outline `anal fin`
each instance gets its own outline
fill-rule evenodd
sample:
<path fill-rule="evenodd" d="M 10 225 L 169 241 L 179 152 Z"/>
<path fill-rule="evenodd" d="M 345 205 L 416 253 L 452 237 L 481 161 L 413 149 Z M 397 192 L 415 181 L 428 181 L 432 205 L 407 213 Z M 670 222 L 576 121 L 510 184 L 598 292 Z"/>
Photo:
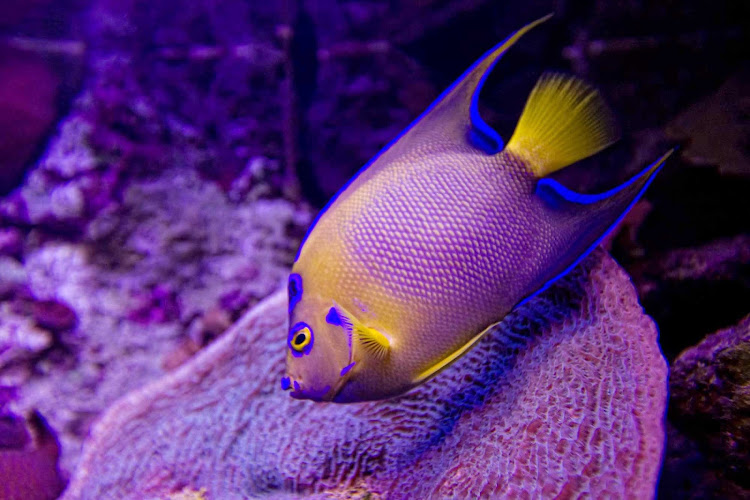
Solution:
<path fill-rule="evenodd" d="M 552 210 L 563 212 L 579 211 L 587 208 L 596 212 L 595 222 L 589 221 L 582 231 L 576 232 L 580 239 L 580 249 L 576 258 L 532 293 L 520 301 L 516 308 L 548 288 L 556 281 L 569 272 L 582 261 L 625 216 L 630 209 L 640 198 L 676 148 L 673 148 L 661 156 L 658 160 L 624 183 L 603 193 L 593 194 L 586 194 L 573 191 L 551 178 L 540 179 L 537 183 L 536 192 Z"/>
<path fill-rule="evenodd" d="M 590 205 L 610 199 L 621 193 L 625 195 L 625 199 L 629 205 L 636 201 L 653 179 L 656 174 L 675 150 L 674 148 L 665 153 L 655 162 L 622 184 L 605 192 L 593 194 L 578 193 L 566 187 L 554 179 L 548 178 L 542 179 L 537 182 L 536 193 L 552 207 L 559 206 L 564 203 L 583 205 Z"/>

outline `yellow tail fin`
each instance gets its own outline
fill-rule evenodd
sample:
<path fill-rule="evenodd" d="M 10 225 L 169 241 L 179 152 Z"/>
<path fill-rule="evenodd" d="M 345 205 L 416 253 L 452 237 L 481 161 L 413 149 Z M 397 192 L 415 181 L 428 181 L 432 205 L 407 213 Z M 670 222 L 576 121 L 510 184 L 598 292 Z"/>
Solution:
<path fill-rule="evenodd" d="M 542 177 L 598 152 L 616 141 L 620 137 L 614 117 L 597 91 L 578 78 L 557 74 L 545 74 L 540 79 L 530 94 L 515 131 L 508 144 L 506 149 L 525 160 L 536 176 Z"/>

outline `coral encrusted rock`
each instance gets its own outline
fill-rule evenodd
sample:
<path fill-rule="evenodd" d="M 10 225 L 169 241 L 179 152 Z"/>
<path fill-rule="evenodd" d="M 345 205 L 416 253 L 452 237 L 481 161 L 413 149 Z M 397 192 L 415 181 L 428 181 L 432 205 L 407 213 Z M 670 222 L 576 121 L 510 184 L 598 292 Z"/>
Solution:
<path fill-rule="evenodd" d="M 670 418 L 683 432 L 696 440 L 713 460 L 713 464 L 743 487 L 750 491 L 750 384 L 750 315 L 736 325 L 709 336 L 699 344 L 683 352 L 674 363 L 670 379 L 671 403 Z"/>
<path fill-rule="evenodd" d="M 221 338 L 175 372 L 122 398 L 96 423 L 65 499 L 124 498 L 164 498 L 184 490 L 199 491 L 209 500 L 255 497 L 440 498 L 570 498 L 587 495 L 593 498 L 647 498 L 653 496 L 663 450 L 667 368 L 658 348 L 656 326 L 643 312 L 626 274 L 600 250 L 554 287 L 519 308 L 458 361 L 431 380 L 402 397 L 384 401 L 344 405 L 295 400 L 279 388 L 286 350 L 287 307 L 285 294 L 277 292 L 243 317 Z"/>

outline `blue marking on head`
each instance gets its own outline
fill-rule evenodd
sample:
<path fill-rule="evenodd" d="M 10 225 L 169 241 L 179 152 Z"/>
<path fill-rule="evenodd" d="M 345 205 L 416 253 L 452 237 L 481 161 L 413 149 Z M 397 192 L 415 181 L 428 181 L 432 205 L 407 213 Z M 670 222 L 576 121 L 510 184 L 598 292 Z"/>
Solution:
<path fill-rule="evenodd" d="M 301 391 L 301 387 L 299 383 L 295 380 L 293 383 L 295 392 L 297 392 Z"/>
<path fill-rule="evenodd" d="M 326 322 L 332 325 L 339 326 L 341 326 L 341 320 L 335 308 L 336 307 L 331 307 L 326 317 Z"/>
<path fill-rule="evenodd" d="M 291 381 L 289 377 L 283 377 L 281 380 L 281 389 L 285 391 L 290 389 L 291 387 Z"/>
<path fill-rule="evenodd" d="M 343 368 L 342 369 L 340 373 L 340 377 L 341 375 L 342 377 L 348 373 L 356 364 L 356 362 L 353 362 Z"/>
<path fill-rule="evenodd" d="M 314 342 L 314 332 L 310 326 L 303 322 L 298 322 L 289 331 L 287 343 L 291 354 L 295 357 L 301 357 L 309 354 L 313 348 Z M 300 351 L 298 351 L 293 347 L 292 343 L 300 330 L 307 328 L 309 332 L 310 338 L 309 343 Z"/>
<path fill-rule="evenodd" d="M 296 273 L 290 275 L 288 282 L 288 311 L 291 312 L 302 297 L 303 291 L 302 279 L 300 275 Z"/>
<path fill-rule="evenodd" d="M 608 191 L 598 194 L 586 194 L 578 193 L 567 188 L 556 181 L 545 177 L 537 182 L 537 193 L 554 206 L 560 205 L 560 198 L 573 203 L 589 204 L 606 199 L 631 185 L 646 175 L 649 176 L 641 188 L 631 201 L 617 218 L 585 251 L 560 273 L 545 283 L 537 290 L 520 301 L 515 307 L 519 307 L 547 289 L 556 281 L 567 274 L 579 264 L 593 249 L 597 247 L 610 231 L 619 224 L 635 203 L 639 200 L 663 166 L 667 157 L 671 154 L 671 151 L 624 183 Z"/>
<path fill-rule="evenodd" d="M 335 307 L 331 307 L 326 317 L 326 322 L 332 325 L 337 326 L 341 326 L 344 331 L 347 335 L 347 339 L 349 354 L 350 361 L 352 357 L 352 332 L 350 327 L 345 326 L 342 320 L 341 316 Z"/>
<path fill-rule="evenodd" d="M 449 87 L 445 90 L 432 102 L 428 108 L 363 166 L 357 172 L 328 202 L 320 211 L 306 231 L 295 256 L 294 263 L 298 260 L 304 245 L 312 231 L 322 216 L 333 204 L 341 193 L 345 191 L 355 180 L 381 156 L 423 119 L 479 65 L 518 32 L 517 30 L 484 54 L 471 66 Z M 472 126 L 468 139 L 476 146 L 490 154 L 496 153 L 502 149 L 504 144 L 498 133 L 488 125 L 479 115 L 477 107 L 479 93 L 488 75 L 504 53 L 496 55 L 495 59 L 481 76 L 471 100 L 469 113 Z"/>

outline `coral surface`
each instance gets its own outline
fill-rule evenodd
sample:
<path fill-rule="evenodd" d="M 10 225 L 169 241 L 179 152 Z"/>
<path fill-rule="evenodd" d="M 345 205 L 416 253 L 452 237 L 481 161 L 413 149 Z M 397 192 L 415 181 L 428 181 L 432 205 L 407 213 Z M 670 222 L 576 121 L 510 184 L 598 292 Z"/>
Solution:
<path fill-rule="evenodd" d="M 516 311 L 466 355 L 435 378 L 402 397 L 381 402 L 341 405 L 294 400 L 278 387 L 284 368 L 287 311 L 285 294 L 278 292 L 251 311 L 217 342 L 174 373 L 127 396 L 111 407 L 93 430 L 80 466 L 64 498 L 159 498 L 186 490 L 204 491 L 207 499 L 229 499 L 260 495 L 280 496 L 325 495 L 362 498 L 575 497 L 586 493 L 594 498 L 647 498 L 653 495 L 664 442 L 663 415 L 666 402 L 666 365 L 656 344 L 656 328 L 638 304 L 636 294 L 626 275 L 603 251 L 597 251 L 569 276 Z"/>

